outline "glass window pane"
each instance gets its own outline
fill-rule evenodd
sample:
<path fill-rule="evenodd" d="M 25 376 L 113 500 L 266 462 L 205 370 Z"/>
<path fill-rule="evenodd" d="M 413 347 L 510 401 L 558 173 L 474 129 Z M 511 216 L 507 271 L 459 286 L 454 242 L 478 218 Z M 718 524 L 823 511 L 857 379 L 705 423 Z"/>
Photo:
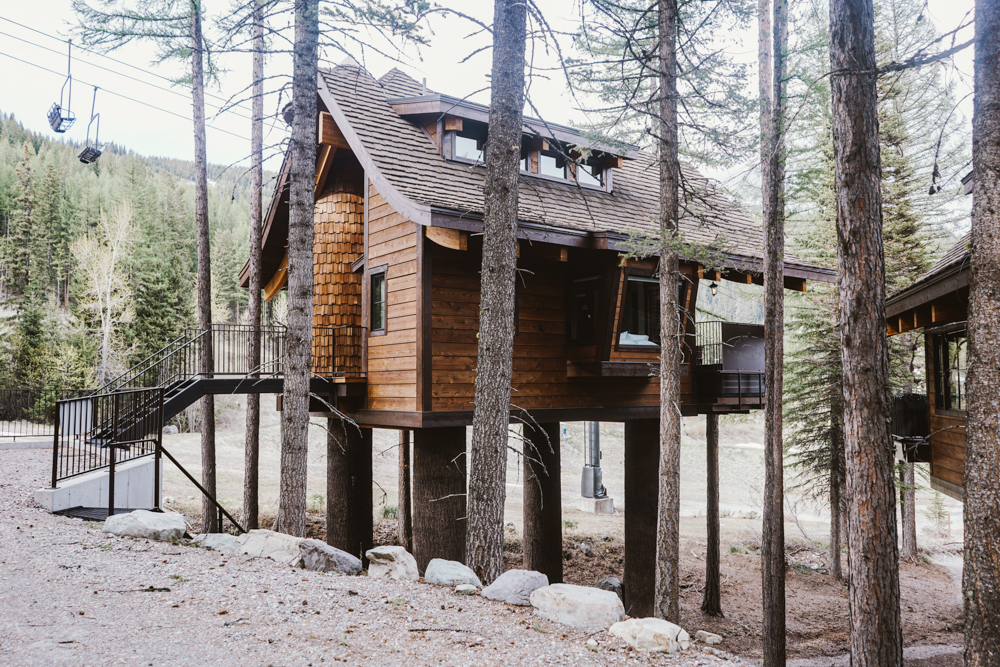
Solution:
<path fill-rule="evenodd" d="M 370 309 L 371 331 L 385 330 L 386 326 L 386 306 L 385 283 L 385 272 L 372 274 L 371 281 Z"/>
<path fill-rule="evenodd" d="M 482 161 L 485 143 L 474 137 L 466 136 L 456 133 L 455 138 L 455 157 L 468 159 L 478 161 Z"/>
<path fill-rule="evenodd" d="M 543 175 L 559 178 L 566 178 L 564 161 L 558 156 L 554 154 L 541 153 L 539 160 L 539 172 Z"/>
<path fill-rule="evenodd" d="M 596 165 L 584 164 L 579 164 L 576 170 L 578 182 L 583 185 L 597 186 L 598 187 L 603 185 L 601 170 Z"/>
<path fill-rule="evenodd" d="M 626 286 L 624 313 L 622 320 L 622 330 L 619 336 L 619 343 L 623 345 L 648 346 L 659 346 L 660 338 L 659 311 L 659 283 L 657 279 L 647 278 L 629 277 Z"/>

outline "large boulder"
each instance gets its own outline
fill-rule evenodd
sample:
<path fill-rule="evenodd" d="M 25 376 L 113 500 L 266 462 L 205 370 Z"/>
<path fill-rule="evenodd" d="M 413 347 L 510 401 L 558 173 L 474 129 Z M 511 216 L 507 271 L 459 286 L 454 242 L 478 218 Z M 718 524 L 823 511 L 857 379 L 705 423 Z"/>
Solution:
<path fill-rule="evenodd" d="M 137 510 L 129 513 L 112 515 L 105 520 L 103 530 L 116 535 L 165 541 L 175 538 L 179 539 L 184 536 L 186 529 L 186 522 L 181 514 L 173 512 L 154 512 L 146 510 Z"/>
<path fill-rule="evenodd" d="M 616 623 L 609 628 L 609 633 L 619 637 L 638 651 L 671 653 L 688 648 L 690 644 L 690 638 L 687 632 L 679 626 L 664 620 L 655 618 L 640 618 Z"/>
<path fill-rule="evenodd" d="M 452 587 L 462 584 L 468 584 L 478 587 L 482 586 L 480 579 L 470 568 L 460 562 L 434 558 L 429 562 L 424 575 L 424 582 L 429 584 Z"/>
<path fill-rule="evenodd" d="M 210 533 L 196 535 L 192 541 L 195 544 L 207 549 L 215 550 L 226 555 L 234 555 L 240 553 L 240 545 L 237 537 L 227 533 Z"/>
<path fill-rule="evenodd" d="M 415 581 L 419 579 L 419 574 L 414 557 L 401 546 L 380 546 L 367 551 L 366 556 L 370 562 L 368 573 L 371 578 L 388 578 L 398 580 L 408 580 Z"/>
<path fill-rule="evenodd" d="M 361 573 L 363 563 L 356 557 L 346 552 L 331 546 L 319 540 L 307 539 L 300 542 L 298 546 L 303 563 L 303 567 L 308 570 L 327 572 L 335 572 L 347 575 L 356 575 Z"/>
<path fill-rule="evenodd" d="M 242 535 L 238 539 L 240 551 L 250 557 L 267 558 L 296 567 L 302 566 L 302 557 L 299 550 L 299 545 L 304 539 L 264 529 L 256 529 Z"/>
<path fill-rule="evenodd" d="M 530 601 L 538 614 L 552 621 L 577 628 L 606 628 L 624 619 L 625 615 L 623 604 L 616 594 L 595 588 L 564 584 L 555 584 L 536 589 L 530 596 Z"/>
<path fill-rule="evenodd" d="M 515 569 L 504 572 L 491 584 L 481 591 L 482 597 L 492 600 L 520 606 L 530 606 L 531 602 L 529 598 L 535 590 L 550 585 L 546 575 L 536 571 Z"/>

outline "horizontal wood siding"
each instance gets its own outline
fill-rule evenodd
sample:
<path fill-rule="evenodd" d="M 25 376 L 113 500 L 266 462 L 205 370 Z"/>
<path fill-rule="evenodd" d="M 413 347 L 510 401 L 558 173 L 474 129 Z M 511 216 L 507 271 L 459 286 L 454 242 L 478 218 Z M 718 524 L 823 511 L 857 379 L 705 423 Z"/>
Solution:
<path fill-rule="evenodd" d="M 527 409 L 559 408 L 653 406 L 658 404 L 659 383 L 656 379 L 617 378 L 571 379 L 567 377 L 566 311 L 568 264 L 522 256 L 518 266 L 526 270 L 518 276 L 518 332 L 514 340 L 512 404 Z M 479 254 L 468 251 L 453 251 L 428 243 L 427 250 L 432 253 L 432 406 L 434 411 L 473 410 L 480 294 Z"/>
<path fill-rule="evenodd" d="M 364 232 L 363 171 L 350 151 L 340 151 L 334 160 L 322 193 L 316 202 L 314 217 L 314 327 L 360 326 L 361 322 L 361 275 L 352 273 L 351 266 L 363 253 Z M 315 336 L 313 350 L 314 359 L 320 369 L 331 368 L 332 338 L 325 336 Z M 351 341 L 352 345 L 361 343 L 359 339 Z"/>
<path fill-rule="evenodd" d="M 416 411 L 417 379 L 417 235 L 422 229 L 392 209 L 374 187 L 370 186 L 368 208 L 368 232 L 366 266 L 366 276 L 370 276 L 370 269 L 386 265 L 387 291 L 387 319 L 386 334 L 368 337 L 368 363 L 367 408 L 374 410 Z"/>
<path fill-rule="evenodd" d="M 966 437 L 966 419 L 964 415 L 952 414 L 939 414 L 935 405 L 935 396 L 934 357 L 930 342 L 930 336 L 925 336 L 925 353 L 930 414 L 931 475 L 960 487 L 964 487 L 964 464 Z"/>

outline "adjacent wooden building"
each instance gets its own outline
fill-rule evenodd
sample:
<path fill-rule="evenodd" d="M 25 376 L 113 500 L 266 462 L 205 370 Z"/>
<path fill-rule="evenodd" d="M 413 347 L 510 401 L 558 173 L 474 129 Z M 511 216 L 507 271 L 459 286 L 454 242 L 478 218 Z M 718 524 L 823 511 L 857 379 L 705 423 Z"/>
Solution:
<path fill-rule="evenodd" d="M 343 430 L 344 452 L 369 447 L 371 427 L 413 431 L 413 548 L 421 570 L 432 556 L 464 560 L 465 427 L 472 422 L 477 344 L 487 107 L 430 91 L 395 68 L 378 81 L 358 66 L 341 66 L 320 73 L 314 258 L 315 320 L 319 354 L 334 360 L 329 401 L 362 428 Z M 625 421 L 626 445 L 626 595 L 633 614 L 651 610 L 658 456 L 659 292 L 655 259 L 625 259 L 635 239 L 656 232 L 659 176 L 654 158 L 637 150 L 587 141 L 576 129 L 526 118 L 524 125 L 519 206 L 517 307 L 511 420 L 528 415 L 538 428 L 526 427 L 526 436 L 537 443 L 549 469 L 558 469 L 559 421 Z M 685 169 L 683 232 L 687 240 L 716 248 L 722 260 L 710 269 L 693 261 L 681 261 L 684 340 L 681 409 L 685 415 L 747 411 L 762 408 L 762 326 L 696 321 L 698 290 L 722 280 L 761 284 L 762 229 L 713 184 L 692 169 Z M 287 169 L 283 168 L 265 223 L 262 253 L 266 298 L 272 298 L 287 284 Z M 833 281 L 833 273 L 786 255 L 785 288 L 804 291 L 808 280 Z M 362 526 L 337 545 L 354 552 L 371 542 L 370 526 Z M 546 531 L 561 535 L 557 498 L 546 498 Z M 561 580 L 561 557 L 546 571 L 552 580 Z M 526 515 L 540 509 L 526 501 Z M 330 414 L 319 401 L 315 414 Z"/>

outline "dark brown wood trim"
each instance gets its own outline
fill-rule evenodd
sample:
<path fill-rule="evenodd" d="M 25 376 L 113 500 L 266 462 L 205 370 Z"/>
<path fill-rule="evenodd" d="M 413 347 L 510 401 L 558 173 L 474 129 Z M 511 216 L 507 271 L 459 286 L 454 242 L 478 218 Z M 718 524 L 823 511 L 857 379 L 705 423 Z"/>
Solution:
<path fill-rule="evenodd" d="M 432 410 L 432 382 L 433 378 L 432 367 L 432 267 L 432 251 L 422 230 L 418 228 L 417 242 L 417 311 L 419 315 L 417 326 L 416 356 L 417 372 L 416 405 L 423 411 Z"/>
<path fill-rule="evenodd" d="M 654 375 L 654 370 L 659 370 L 660 362 L 622 362 L 601 361 L 597 362 L 567 362 L 567 377 L 573 378 L 592 377 L 603 377 L 636 378 L 650 380 L 659 375 Z"/>
<path fill-rule="evenodd" d="M 964 488 L 935 476 L 930 475 L 930 484 L 931 488 L 960 501 L 964 501 Z"/>
<path fill-rule="evenodd" d="M 890 301 L 886 307 L 886 317 L 895 317 L 911 309 L 957 291 L 964 287 L 968 286 L 971 272 L 968 263 L 964 263 L 957 272 L 947 274 L 937 281 L 928 285 L 909 295 L 899 299 Z"/>
<path fill-rule="evenodd" d="M 365 266 L 365 256 L 363 255 L 352 263 L 352 273 L 364 272 Z"/>
<path fill-rule="evenodd" d="M 363 257 L 369 256 L 369 202 L 370 190 L 372 185 L 366 169 L 365 173 L 363 199 Z M 369 280 L 370 280 L 367 264 L 362 277 L 361 302 L 362 320 L 361 324 L 365 331 L 369 330 L 370 324 Z M 367 341 L 367 336 L 362 337 Z M 366 358 L 367 360 L 367 348 L 366 351 Z"/>
<path fill-rule="evenodd" d="M 620 279 L 621 283 L 619 289 L 622 300 L 622 307 L 613 324 L 611 348 L 616 351 L 624 350 L 633 351 L 646 351 L 660 353 L 659 343 L 655 346 L 625 345 L 620 344 L 620 335 L 623 329 L 623 320 L 625 313 L 625 298 L 627 294 L 627 281 L 630 275 L 645 278 L 652 278 L 656 273 L 655 269 L 625 266 L 620 269 Z"/>
<path fill-rule="evenodd" d="M 369 294 L 370 296 L 370 286 L 372 277 L 379 274 L 386 274 L 384 281 L 384 286 L 386 301 L 386 315 L 384 324 L 386 328 L 376 330 L 372 329 L 369 332 L 369 337 L 383 336 L 387 334 L 388 318 L 388 279 L 387 275 L 388 263 L 369 268 L 365 274 L 365 283 L 368 287 Z M 369 327 L 371 314 L 370 310 L 371 306 L 370 297 L 366 304 L 368 308 L 369 322 Z"/>
<path fill-rule="evenodd" d="M 603 332 L 600 340 L 596 341 L 596 356 L 595 361 L 599 362 L 609 360 L 611 351 L 613 347 L 616 322 L 615 313 L 621 288 L 622 275 L 622 268 L 615 262 L 611 262 L 606 274 L 607 278 L 607 292 L 605 296 L 603 310 L 598 314 L 603 320 L 598 323 L 597 330 Z"/>

